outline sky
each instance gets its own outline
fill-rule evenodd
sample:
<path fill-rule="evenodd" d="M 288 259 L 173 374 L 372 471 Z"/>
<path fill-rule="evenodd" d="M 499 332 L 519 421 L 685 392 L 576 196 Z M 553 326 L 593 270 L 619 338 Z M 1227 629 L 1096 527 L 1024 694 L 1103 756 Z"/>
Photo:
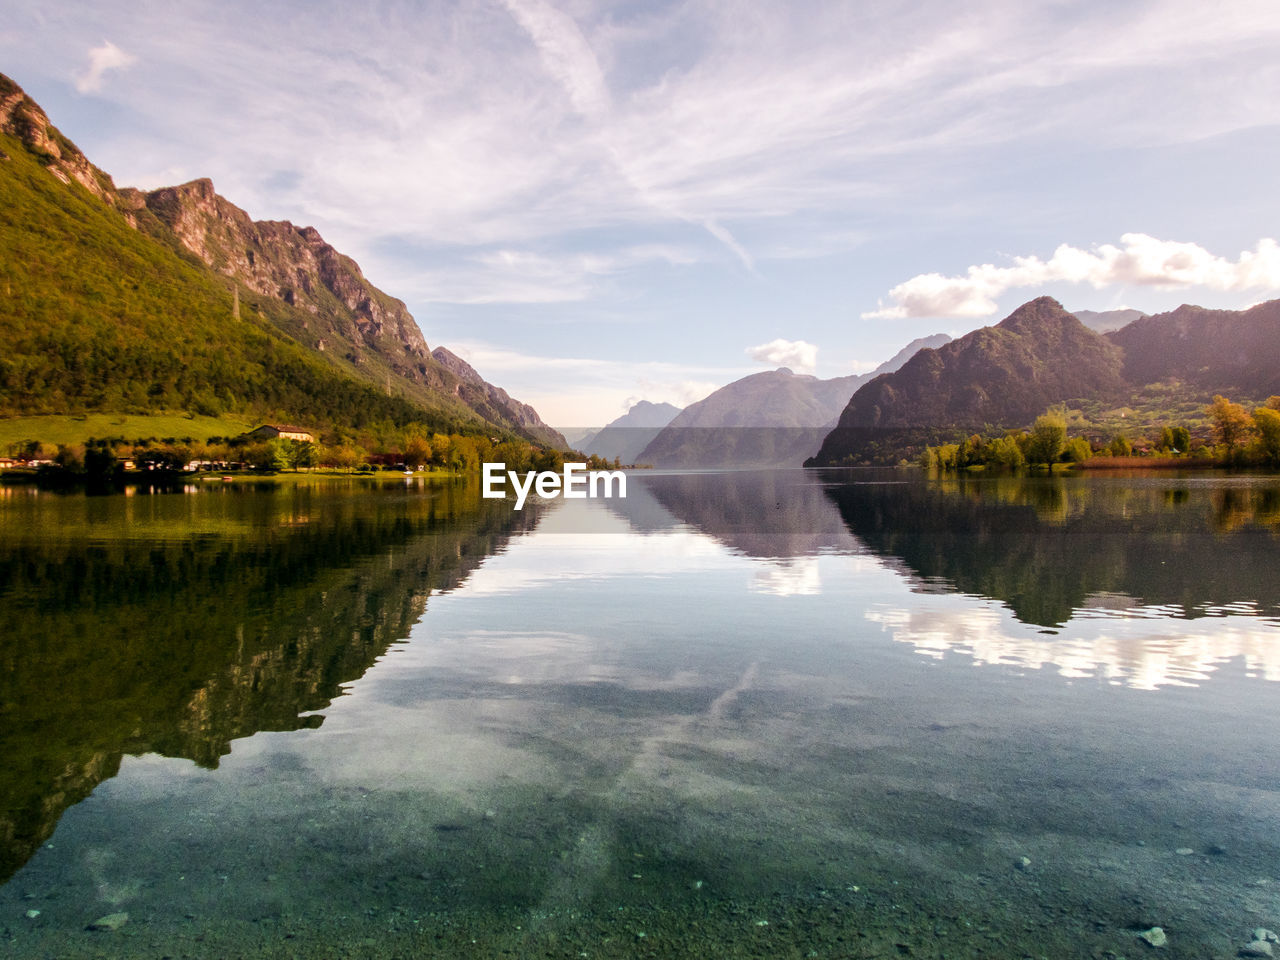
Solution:
<path fill-rule="evenodd" d="M 1100 2 L 733 0 L 470 0 L 466 2 L 41 2 L 10 0 L 0 28 L 0 68 L 43 105 L 55 124 L 121 185 L 155 188 L 204 176 L 253 217 L 313 225 L 382 289 L 406 302 L 431 346 L 445 345 L 558 427 L 603 425 L 640 399 L 686 405 L 733 379 L 779 365 L 827 378 L 869 371 L 912 339 L 943 331 L 955 336 L 998 321 L 1023 302 L 1048 293 L 1070 309 L 1165 311 L 1185 302 L 1233 310 L 1280 295 L 1280 191 L 1275 188 L 1280 136 L 1280 5 L 1271 0 Z"/>

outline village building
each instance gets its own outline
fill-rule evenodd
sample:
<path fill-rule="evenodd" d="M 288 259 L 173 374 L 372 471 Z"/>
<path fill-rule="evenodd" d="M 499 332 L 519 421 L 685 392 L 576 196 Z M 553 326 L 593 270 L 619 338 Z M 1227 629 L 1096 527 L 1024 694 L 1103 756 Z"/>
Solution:
<path fill-rule="evenodd" d="M 256 440 L 286 439 L 307 443 L 314 442 L 314 434 L 307 429 L 299 426 L 283 424 L 263 424 L 246 435 L 250 438 Z"/>

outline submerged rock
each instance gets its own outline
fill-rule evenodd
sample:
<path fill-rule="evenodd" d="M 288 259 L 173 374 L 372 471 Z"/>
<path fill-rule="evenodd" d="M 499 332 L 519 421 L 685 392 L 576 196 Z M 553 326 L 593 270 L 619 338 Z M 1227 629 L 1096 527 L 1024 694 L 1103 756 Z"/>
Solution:
<path fill-rule="evenodd" d="M 1265 928 L 1255 928 L 1252 932 L 1253 941 L 1264 941 L 1273 943 L 1280 942 L 1280 937 L 1275 932 Z"/>
<path fill-rule="evenodd" d="M 129 916 L 128 912 L 119 912 L 100 917 L 88 926 L 88 929 L 99 931 L 113 931 L 117 930 L 128 922 Z"/>
<path fill-rule="evenodd" d="M 1032 864 L 1032 861 L 1027 856 L 1021 856 L 1014 864 L 1015 868 L 1022 871 L 1028 871 Z"/>
<path fill-rule="evenodd" d="M 1161 926 L 1154 926 L 1149 929 L 1138 934 L 1138 937 L 1152 947 L 1157 948 L 1165 946 L 1168 941 L 1167 937 Z"/>
<path fill-rule="evenodd" d="M 1268 958 L 1273 956 L 1273 949 L 1271 943 L 1264 939 L 1257 939 L 1245 945 L 1238 953 L 1238 956 L 1252 958 Z"/>

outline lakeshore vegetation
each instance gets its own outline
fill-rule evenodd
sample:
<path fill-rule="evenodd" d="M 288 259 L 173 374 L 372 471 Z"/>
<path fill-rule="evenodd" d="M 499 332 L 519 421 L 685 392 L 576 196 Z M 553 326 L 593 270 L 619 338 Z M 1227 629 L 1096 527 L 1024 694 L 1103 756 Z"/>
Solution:
<path fill-rule="evenodd" d="M 1280 396 L 1272 396 L 1252 410 L 1219 394 L 1204 408 L 1202 417 L 1194 424 L 1150 424 L 1131 433 L 1115 432 L 1108 436 L 1090 428 L 1072 434 L 1071 426 L 1086 426 L 1079 412 L 1055 405 L 1036 418 L 1030 429 L 1008 430 L 996 436 L 973 433 L 955 442 L 924 447 L 917 461 L 926 470 L 951 470 L 993 468 L 1014 469 L 1030 465 L 1048 467 L 1058 464 L 1081 464 L 1097 460 L 1125 460 L 1153 466 L 1160 461 L 1180 461 L 1189 465 L 1280 468 Z"/>

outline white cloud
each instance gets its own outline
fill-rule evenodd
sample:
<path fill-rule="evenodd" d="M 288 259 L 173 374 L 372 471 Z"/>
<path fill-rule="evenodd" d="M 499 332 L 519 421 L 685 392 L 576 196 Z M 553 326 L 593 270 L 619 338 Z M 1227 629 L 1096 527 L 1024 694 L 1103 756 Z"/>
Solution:
<path fill-rule="evenodd" d="M 801 373 L 810 373 L 816 368 L 818 347 L 802 340 L 791 341 L 779 338 L 764 344 L 748 348 L 745 352 L 754 360 L 774 366 L 784 366 Z"/>
<path fill-rule="evenodd" d="M 137 57 L 122 50 L 110 41 L 105 40 L 102 44 L 89 50 L 88 55 L 89 62 L 86 70 L 76 78 L 75 87 L 82 94 L 96 93 L 101 90 L 106 73 L 113 70 L 125 69 L 137 62 Z"/>
<path fill-rule="evenodd" d="M 505 6 L 535 44 L 548 72 L 564 89 L 576 110 L 587 116 L 603 114 L 609 108 L 609 96 L 599 64 L 587 40 L 572 18 L 543 0 L 502 0 Z"/>
<path fill-rule="evenodd" d="M 623 16 L 605 3 L 504 0 L 510 17 L 495 17 L 489 5 L 407 5 L 392 1 L 360 12 L 343 9 L 339 31 L 328 8 L 302 19 L 280 11 L 255 17 L 252 33 L 237 26 L 245 21 L 199 2 L 142 14 L 109 2 L 85 25 L 64 21 L 58 29 L 83 31 L 111 21 L 125 23 L 155 69 L 174 80 L 141 94 L 135 106 L 192 153 L 176 161 L 212 174 L 244 202 L 278 208 L 282 198 L 254 183 L 257 171 L 299 167 L 300 182 L 292 198 L 324 228 L 338 222 L 368 231 L 409 231 L 440 242 L 512 244 L 599 225 L 687 223 L 713 233 L 747 265 L 754 253 L 739 241 L 739 224 L 812 212 L 855 211 L 867 198 L 911 200 L 924 164 L 946 149 L 1000 143 L 1047 131 L 1060 138 L 1081 135 L 1101 145 L 1190 139 L 1280 120 L 1271 74 L 1259 70 L 1280 35 L 1280 8 L 1256 3 L 1245 16 L 1214 19 L 1188 2 L 1050 16 L 925 4 L 882 9 L 869 18 L 854 5 L 818 5 L 801 17 L 787 4 L 730 5 L 696 0 Z M 128 151 L 121 150 L 118 177 L 129 183 Z M 1156 120 L 1176 112 L 1178 125 Z"/>
<path fill-rule="evenodd" d="M 146 62 L 151 83 L 130 92 L 128 123 L 73 134 L 124 185 L 172 167 L 212 177 L 221 191 L 256 217 L 311 223 L 342 250 L 375 245 L 379 253 L 360 262 L 373 274 L 387 276 L 397 242 L 458 256 L 492 248 L 540 251 L 580 245 L 586 232 L 606 255 L 645 237 L 692 244 L 752 269 L 789 225 L 818 221 L 875 234 L 879 222 L 973 215 L 987 199 L 972 151 L 1015 147 L 1020 164 L 1071 142 L 1106 151 L 1192 141 L 1280 123 L 1280 75 L 1272 54 L 1280 38 L 1280 7 L 1269 0 L 1242 0 L 1230 18 L 1191 0 L 1147 4 L 1011 5 L 1005 0 L 978 0 L 962 7 L 936 0 L 878 6 L 826 3 L 796 7 L 776 0 L 742 5 L 710 0 L 631 6 L 593 0 L 502 0 L 502 4 L 415 3 L 407 0 L 352 6 L 318 0 L 302 17 L 293 5 L 204 0 L 156 6 L 114 0 L 63 8 L 34 0 L 12 0 L 6 25 L 28 50 L 75 65 L 106 30 L 129 36 L 130 55 L 107 43 L 79 82 L 87 90 L 134 53 Z M 586 280 L 512 279 L 510 266 L 476 261 L 462 284 L 437 274 L 438 295 L 473 303 L 486 276 L 506 303 L 591 298 L 599 286 Z M 849 241 L 816 233 L 792 255 L 816 258 L 847 249 Z M 10 62 L 29 71 L 36 55 L 5 48 Z M 1071 198 L 1073 183 L 1049 183 L 1056 198 Z"/>
<path fill-rule="evenodd" d="M 461 262 L 428 269 L 415 268 L 382 274 L 380 282 L 402 297 L 422 302 L 443 302 L 465 304 L 520 303 L 524 304 L 580 302 L 592 298 L 620 274 L 650 264 L 689 265 L 698 261 L 699 255 L 692 249 L 662 244 L 639 244 L 607 252 L 544 253 L 509 247 L 485 249 L 470 255 Z"/>
<path fill-rule="evenodd" d="M 1097 289 L 1115 285 L 1136 285 L 1167 289 L 1199 287 L 1220 291 L 1280 290 L 1280 244 L 1269 238 L 1260 239 L 1253 251 L 1243 251 L 1235 261 L 1216 256 L 1195 243 L 1160 240 L 1142 233 L 1123 234 L 1120 246 L 1104 244 L 1089 252 L 1063 243 L 1046 262 L 1034 256 L 1014 257 L 1012 266 L 972 265 L 964 275 L 947 277 L 937 273 L 920 274 L 889 290 L 891 305 L 863 314 L 863 318 L 954 317 L 983 317 L 998 311 L 996 299 L 1011 288 L 1039 287 L 1054 282 L 1087 283 Z"/>

